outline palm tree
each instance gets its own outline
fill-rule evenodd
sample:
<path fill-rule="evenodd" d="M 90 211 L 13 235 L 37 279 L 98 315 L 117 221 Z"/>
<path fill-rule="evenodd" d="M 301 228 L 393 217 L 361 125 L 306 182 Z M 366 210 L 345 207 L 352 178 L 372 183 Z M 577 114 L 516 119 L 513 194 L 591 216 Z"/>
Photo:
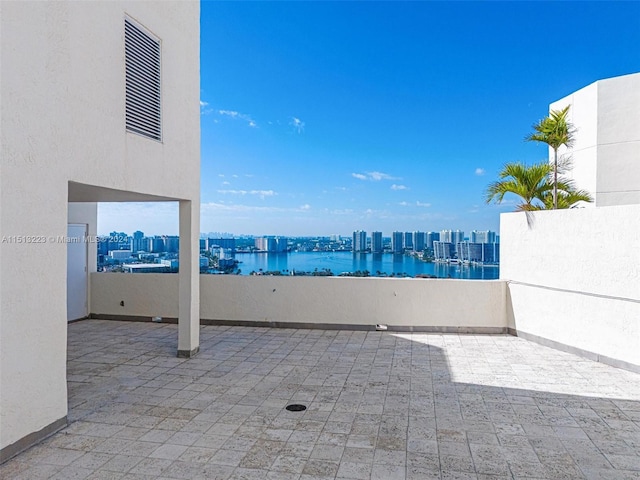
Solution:
<path fill-rule="evenodd" d="M 548 180 L 551 170 L 551 166 L 547 163 L 541 163 L 528 166 L 520 162 L 507 163 L 503 168 L 499 175 L 500 180 L 494 182 L 489 185 L 486 192 L 486 203 L 492 202 L 501 203 L 505 194 L 510 193 L 519 196 L 523 201 L 516 206 L 517 211 L 539 210 L 544 204 L 536 203 L 536 199 L 540 203 L 544 197 L 552 188 Z"/>
<path fill-rule="evenodd" d="M 569 105 L 561 110 L 552 110 L 548 116 L 533 125 L 534 133 L 526 137 L 526 141 L 534 141 L 544 143 L 551 147 L 554 150 L 553 205 L 554 210 L 558 208 L 558 149 L 562 146 L 571 147 L 574 141 L 574 136 L 575 130 L 572 124 L 566 120 L 570 105 Z"/>
<path fill-rule="evenodd" d="M 551 209 L 565 209 L 574 207 L 578 202 L 592 202 L 593 198 L 587 191 L 575 189 L 574 185 L 571 181 L 562 179 L 553 185 L 548 181 L 553 170 L 550 164 L 544 162 L 528 166 L 520 162 L 506 164 L 498 176 L 502 179 L 492 183 L 488 186 L 486 193 L 486 203 L 492 202 L 501 203 L 506 193 L 511 193 L 519 196 L 523 201 L 516 206 L 516 211 L 527 211 Z"/>
<path fill-rule="evenodd" d="M 559 182 L 559 191 L 556 200 L 556 209 L 566 209 L 573 208 L 580 202 L 593 202 L 593 198 L 589 192 L 584 190 L 576 190 L 571 183 L 567 183 Z M 545 209 L 554 209 L 554 199 L 552 195 L 547 193 L 541 200 L 544 204 Z"/>

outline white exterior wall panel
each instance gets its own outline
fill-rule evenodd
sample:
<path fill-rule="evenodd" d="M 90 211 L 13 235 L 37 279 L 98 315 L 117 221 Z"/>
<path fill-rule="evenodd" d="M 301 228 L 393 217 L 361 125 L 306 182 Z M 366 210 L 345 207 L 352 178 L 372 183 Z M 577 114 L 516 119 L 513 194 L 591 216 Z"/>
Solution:
<path fill-rule="evenodd" d="M 549 110 L 559 110 L 570 104 L 568 119 L 576 128 L 574 146 L 568 150 L 564 147 L 559 148 L 559 155 L 567 155 L 572 158 L 573 169 L 567 176 L 575 181 L 578 188 L 585 189 L 592 193 L 595 199 L 594 203 L 582 206 L 606 206 L 636 204 L 640 203 L 640 73 L 637 73 L 598 81 L 575 92 L 566 97 L 551 104 Z M 553 159 L 553 152 L 550 148 L 549 159 Z"/>
<path fill-rule="evenodd" d="M 180 199 L 199 204 L 199 2 L 20 2 L 4 1 L 0 3 L 1 39 L 1 121 L 0 234 L 9 237 L 31 236 L 39 239 L 38 243 L 1 243 L 0 248 L 0 358 L 1 362 L 0 397 L 0 450 L 64 418 L 66 414 L 66 243 L 52 239 L 66 235 L 68 221 L 77 214 L 71 206 L 68 213 L 69 181 L 156 196 L 160 198 Z M 163 143 L 125 132 L 124 15 L 132 16 L 162 40 L 162 73 Z M 83 198 L 72 192 L 72 201 L 101 201 L 101 197 Z M 109 200 L 129 200 L 124 193 Z"/>

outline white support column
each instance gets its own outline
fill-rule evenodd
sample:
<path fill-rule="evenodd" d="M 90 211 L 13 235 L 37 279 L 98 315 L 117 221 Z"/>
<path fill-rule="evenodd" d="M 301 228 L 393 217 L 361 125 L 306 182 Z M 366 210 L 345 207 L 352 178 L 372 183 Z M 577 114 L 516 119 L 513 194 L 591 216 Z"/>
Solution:
<path fill-rule="evenodd" d="M 180 237 L 179 258 L 179 283 L 178 356 L 190 358 L 199 352 L 199 326 L 200 322 L 199 287 L 199 209 L 190 201 L 179 201 L 179 233 Z"/>

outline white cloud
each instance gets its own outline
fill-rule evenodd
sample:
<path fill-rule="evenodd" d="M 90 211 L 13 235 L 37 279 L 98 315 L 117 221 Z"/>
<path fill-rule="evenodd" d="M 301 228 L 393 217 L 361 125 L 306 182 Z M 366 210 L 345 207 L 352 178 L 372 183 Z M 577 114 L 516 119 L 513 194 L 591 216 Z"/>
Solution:
<path fill-rule="evenodd" d="M 403 206 L 409 206 L 409 203 L 405 201 L 401 202 L 400 201 L 398 205 Z"/>
<path fill-rule="evenodd" d="M 408 187 L 404 185 L 400 185 L 394 184 L 390 187 L 393 190 L 408 190 Z"/>
<path fill-rule="evenodd" d="M 207 115 L 213 112 L 213 109 L 209 108 L 207 108 L 209 104 L 208 102 L 201 100 L 200 101 L 200 107 L 201 115 Z"/>
<path fill-rule="evenodd" d="M 391 176 L 385 173 L 375 171 L 373 172 L 368 172 L 368 174 L 371 178 L 371 179 L 375 181 L 386 180 L 396 180 L 399 178 Z"/>
<path fill-rule="evenodd" d="M 308 204 L 305 204 L 301 206 L 300 205 L 299 209 L 304 211 L 312 209 L 310 208 L 312 207 Z"/>
<path fill-rule="evenodd" d="M 372 172 L 358 173 L 352 173 L 352 177 L 362 180 L 379 181 L 384 180 L 399 180 L 399 177 L 394 177 L 385 173 L 374 171 Z"/>
<path fill-rule="evenodd" d="M 259 206 L 236 204 L 229 204 L 222 202 L 210 202 L 201 204 L 201 211 L 202 215 L 205 215 L 225 213 L 235 214 L 240 213 L 259 213 L 263 214 L 276 213 L 300 213 L 308 210 L 312 207 L 308 205 L 303 205 L 299 207 L 291 208 L 287 208 L 268 206 Z"/>
<path fill-rule="evenodd" d="M 479 167 L 475 169 L 475 175 L 479 176 L 483 176 L 486 173 L 484 169 Z"/>
<path fill-rule="evenodd" d="M 290 124 L 299 134 L 303 132 L 304 131 L 305 123 L 300 119 L 296 117 L 292 117 L 291 120 Z"/>
<path fill-rule="evenodd" d="M 227 189 L 225 190 L 218 190 L 217 192 L 221 194 L 240 195 L 244 196 L 245 195 L 254 195 L 258 196 L 262 198 L 269 197 L 277 195 L 277 193 L 272 190 L 235 190 Z"/>
<path fill-rule="evenodd" d="M 222 185 L 230 185 L 230 182 L 226 181 L 222 182 Z"/>
<path fill-rule="evenodd" d="M 257 128 L 257 123 L 252 119 L 250 115 L 241 113 L 237 111 L 231 110 L 226 110 L 220 109 L 217 113 L 222 116 L 226 116 L 235 119 L 241 120 L 247 123 L 248 127 Z"/>
<path fill-rule="evenodd" d="M 418 201 L 416 201 L 416 206 L 421 207 L 431 207 L 431 204 L 429 203 L 425 203 Z"/>

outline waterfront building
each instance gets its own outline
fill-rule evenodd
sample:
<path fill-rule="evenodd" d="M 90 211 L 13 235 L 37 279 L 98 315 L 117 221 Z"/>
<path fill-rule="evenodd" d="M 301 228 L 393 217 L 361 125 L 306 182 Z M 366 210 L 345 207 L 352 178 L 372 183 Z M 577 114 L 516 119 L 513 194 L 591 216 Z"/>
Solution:
<path fill-rule="evenodd" d="M 287 237 L 265 236 L 261 237 L 256 237 L 254 240 L 254 244 L 257 250 L 262 252 L 275 253 L 282 253 L 287 251 L 288 245 L 288 241 Z"/>
<path fill-rule="evenodd" d="M 425 247 L 425 232 L 416 231 L 412 233 L 413 241 L 413 250 L 417 252 L 419 252 L 424 251 Z"/>
<path fill-rule="evenodd" d="M 464 241 L 464 232 L 459 230 L 442 230 L 440 233 L 440 241 L 445 242 L 452 243 L 454 251 L 457 255 L 457 245 Z"/>
<path fill-rule="evenodd" d="M 495 242 L 489 243 L 460 242 L 457 247 L 458 257 L 462 262 L 489 264 L 499 264 L 499 248 L 500 244 Z"/>
<path fill-rule="evenodd" d="M 473 230 L 470 234 L 469 241 L 471 243 L 496 243 L 496 233 L 490 230 L 480 231 Z"/>
<path fill-rule="evenodd" d="M 374 253 L 382 253 L 383 249 L 382 232 L 377 231 L 373 231 L 371 235 L 371 252 Z"/>
<path fill-rule="evenodd" d="M 409 250 L 410 251 L 414 249 L 413 236 L 412 232 L 405 232 L 404 235 L 404 239 L 403 246 L 405 250 Z"/>
<path fill-rule="evenodd" d="M 392 232 L 391 243 L 391 252 L 395 254 L 403 253 L 404 239 L 403 232 L 394 231 L 396 232 Z"/>
<path fill-rule="evenodd" d="M 438 232 L 427 232 L 425 236 L 425 238 L 426 248 L 431 249 L 433 249 L 433 245 L 434 241 L 440 241 L 440 233 Z"/>
<path fill-rule="evenodd" d="M 367 238 L 366 231 L 362 231 L 358 230 L 353 232 L 353 252 L 365 252 L 367 249 Z"/>
<path fill-rule="evenodd" d="M 236 249 L 236 238 L 206 238 L 206 250 L 212 251 L 212 249 L 221 248 L 231 250 L 235 253 Z"/>
<path fill-rule="evenodd" d="M 454 246 L 451 242 L 439 241 L 434 241 L 433 243 L 434 259 L 437 261 L 446 261 L 455 258 L 454 251 Z"/>

